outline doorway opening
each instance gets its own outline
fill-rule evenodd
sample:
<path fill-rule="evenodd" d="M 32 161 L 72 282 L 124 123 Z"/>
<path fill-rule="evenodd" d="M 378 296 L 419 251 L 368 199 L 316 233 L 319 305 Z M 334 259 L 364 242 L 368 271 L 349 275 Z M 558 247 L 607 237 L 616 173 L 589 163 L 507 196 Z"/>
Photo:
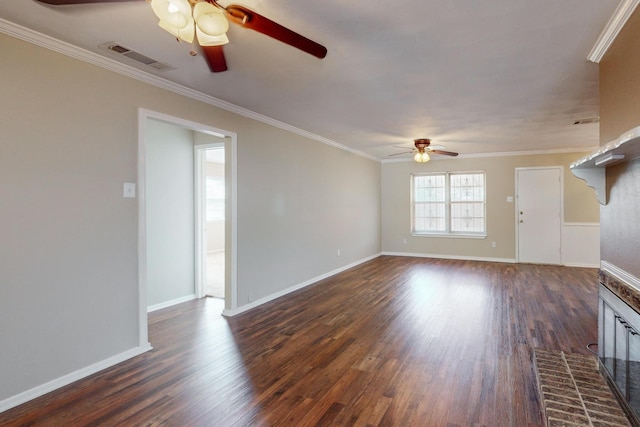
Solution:
<path fill-rule="evenodd" d="M 225 196 L 225 153 L 224 142 L 204 145 L 199 145 L 195 147 L 196 152 L 195 159 L 197 165 L 196 172 L 196 181 L 200 190 L 197 194 L 198 201 L 197 205 L 201 210 L 198 226 L 201 237 L 200 253 L 196 255 L 201 257 L 200 265 L 202 266 L 201 279 L 203 296 L 225 299 L 225 225 L 226 221 Z"/>
<path fill-rule="evenodd" d="M 223 194 L 223 200 L 220 204 L 224 210 L 224 234 L 222 246 L 224 252 L 223 287 L 224 309 L 223 314 L 227 314 L 237 307 L 237 199 L 236 134 L 231 132 L 167 115 L 139 108 L 138 116 L 138 268 L 139 341 L 146 344 L 148 339 L 148 326 L 147 315 L 150 304 L 158 309 L 190 298 L 204 296 L 203 276 L 202 272 L 208 270 L 201 256 L 203 241 L 201 224 L 206 224 L 206 212 L 197 205 L 198 201 L 206 204 L 206 197 L 198 197 L 198 191 L 205 192 L 206 180 L 200 186 L 198 178 L 197 170 L 201 163 L 197 163 L 197 153 L 203 153 L 203 158 L 206 150 L 197 150 L 198 145 L 206 148 L 217 148 L 224 156 L 223 192 L 217 187 L 217 194 Z M 191 275 L 192 290 L 184 296 L 169 296 L 158 302 L 149 300 L 149 268 L 164 262 L 155 258 L 150 260 L 149 242 L 150 226 L 154 224 L 153 217 L 149 217 L 150 209 L 148 197 L 148 188 L 149 149 L 152 145 L 154 123 L 163 123 L 166 128 L 178 130 L 174 133 L 183 135 L 181 141 L 191 140 L 191 159 L 182 164 L 191 163 L 192 190 L 185 189 L 193 195 L 191 207 L 192 217 L 192 235 L 195 239 L 196 248 L 192 248 L 191 265 L 195 267 L 195 278 Z M 165 135 L 165 146 L 171 146 L 172 142 Z M 170 168 L 163 168 L 168 175 L 172 172 Z M 183 260 L 181 264 L 186 265 L 190 260 Z M 167 263 L 173 262 L 165 257 Z M 192 157 L 195 149 L 196 158 Z"/>

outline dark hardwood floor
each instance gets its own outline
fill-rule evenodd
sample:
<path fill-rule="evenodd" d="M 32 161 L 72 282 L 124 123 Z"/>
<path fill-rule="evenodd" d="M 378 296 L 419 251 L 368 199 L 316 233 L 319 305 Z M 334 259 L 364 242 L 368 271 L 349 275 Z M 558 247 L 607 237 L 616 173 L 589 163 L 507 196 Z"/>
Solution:
<path fill-rule="evenodd" d="M 221 300 L 205 299 L 186 303 L 150 314 L 150 340 L 155 350 L 1 414 L 0 426 L 71 426 L 352 426 L 542 426 L 542 422 L 532 363 L 534 347 L 588 354 L 585 345 L 597 341 L 597 270 L 591 269 L 383 256 L 228 320 L 220 316 Z"/>

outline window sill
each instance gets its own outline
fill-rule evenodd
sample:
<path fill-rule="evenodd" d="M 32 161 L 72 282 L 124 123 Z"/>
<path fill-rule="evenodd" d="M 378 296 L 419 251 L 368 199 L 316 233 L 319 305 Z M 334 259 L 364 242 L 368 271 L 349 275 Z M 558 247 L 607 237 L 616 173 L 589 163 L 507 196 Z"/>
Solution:
<path fill-rule="evenodd" d="M 488 236 L 485 234 L 460 234 L 438 233 L 417 233 L 413 232 L 411 236 L 416 237 L 420 237 L 443 238 L 452 238 L 473 239 L 484 239 Z"/>

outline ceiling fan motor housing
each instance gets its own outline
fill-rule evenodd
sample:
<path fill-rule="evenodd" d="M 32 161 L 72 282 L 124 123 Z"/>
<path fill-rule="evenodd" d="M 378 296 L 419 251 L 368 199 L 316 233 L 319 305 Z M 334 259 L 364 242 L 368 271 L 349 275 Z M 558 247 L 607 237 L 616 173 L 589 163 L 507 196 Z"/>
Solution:
<path fill-rule="evenodd" d="M 425 138 L 415 139 L 414 141 L 416 148 L 420 151 L 418 152 L 423 152 L 430 144 L 430 139 Z"/>

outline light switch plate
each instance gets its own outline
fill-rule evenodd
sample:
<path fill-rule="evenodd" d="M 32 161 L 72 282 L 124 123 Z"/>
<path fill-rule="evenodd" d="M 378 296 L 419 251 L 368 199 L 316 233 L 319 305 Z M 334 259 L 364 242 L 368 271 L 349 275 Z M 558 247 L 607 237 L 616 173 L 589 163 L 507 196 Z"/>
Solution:
<path fill-rule="evenodd" d="M 134 183 L 124 183 L 123 188 L 123 198 L 135 198 L 136 196 L 136 184 Z"/>

